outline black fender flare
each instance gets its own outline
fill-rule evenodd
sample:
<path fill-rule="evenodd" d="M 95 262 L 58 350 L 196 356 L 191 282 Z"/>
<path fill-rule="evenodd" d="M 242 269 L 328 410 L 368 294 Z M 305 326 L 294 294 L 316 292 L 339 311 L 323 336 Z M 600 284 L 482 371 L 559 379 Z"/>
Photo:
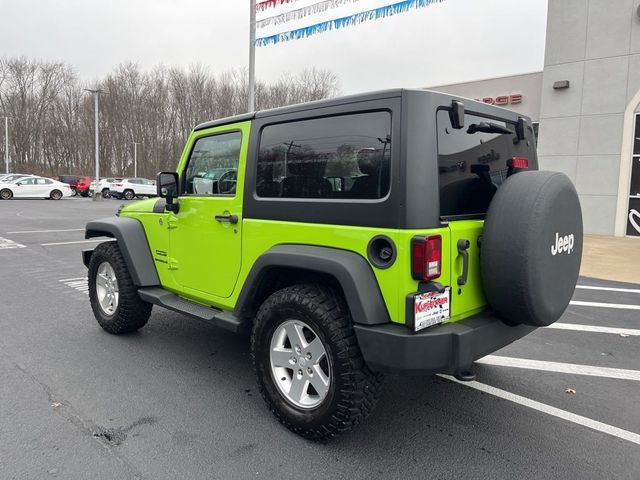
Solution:
<path fill-rule="evenodd" d="M 88 222 L 85 231 L 85 238 L 108 237 L 116 239 L 119 247 L 127 264 L 131 277 L 135 285 L 144 287 L 160 285 L 160 282 L 143 225 L 136 219 L 124 217 L 109 217 Z M 83 261 L 87 267 L 91 251 L 84 251 L 83 256 Z"/>
<path fill-rule="evenodd" d="M 256 260 L 243 285 L 233 313 L 239 317 L 246 317 L 251 315 L 254 300 L 258 294 L 261 282 L 268 274 L 271 269 L 282 267 L 330 275 L 339 283 L 343 291 L 353 322 L 357 324 L 370 325 L 389 323 L 391 320 L 373 270 L 365 258 L 354 252 L 333 248 L 304 245 L 287 244 L 275 246 L 266 251 Z"/>

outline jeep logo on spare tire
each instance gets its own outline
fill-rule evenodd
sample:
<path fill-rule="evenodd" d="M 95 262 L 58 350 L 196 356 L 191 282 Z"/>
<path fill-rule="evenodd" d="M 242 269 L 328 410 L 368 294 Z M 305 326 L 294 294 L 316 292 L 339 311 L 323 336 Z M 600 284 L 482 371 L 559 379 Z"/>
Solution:
<path fill-rule="evenodd" d="M 565 235 L 564 237 L 559 236 L 559 232 L 556 232 L 555 243 L 551 245 L 551 252 L 554 256 L 560 253 L 566 252 L 567 254 L 571 254 L 573 250 L 574 246 L 574 234 Z"/>

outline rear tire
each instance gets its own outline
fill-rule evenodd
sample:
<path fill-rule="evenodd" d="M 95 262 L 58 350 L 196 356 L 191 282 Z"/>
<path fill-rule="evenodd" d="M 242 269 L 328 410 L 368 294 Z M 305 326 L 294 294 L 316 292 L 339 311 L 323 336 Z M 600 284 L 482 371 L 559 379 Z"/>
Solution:
<path fill-rule="evenodd" d="M 53 200 L 59 200 L 61 199 L 63 195 L 61 191 L 57 190 L 53 190 L 50 194 L 50 198 Z"/>
<path fill-rule="evenodd" d="M 376 405 L 382 382 L 382 375 L 372 372 L 365 363 L 359 348 L 346 306 L 342 298 L 326 286 L 305 284 L 285 288 L 272 294 L 261 306 L 255 320 L 251 338 L 251 352 L 259 388 L 265 401 L 278 420 L 293 432 L 311 440 L 323 440 L 349 431 L 364 420 Z M 302 386 L 296 390 L 294 383 Z"/>
<path fill-rule="evenodd" d="M 4 189 L 0 191 L 0 199 L 4 200 L 8 200 L 12 199 L 13 195 L 12 191 L 8 189 Z"/>
<path fill-rule="evenodd" d="M 89 298 L 94 315 L 100 326 L 110 334 L 121 334 L 135 331 L 143 327 L 148 322 L 153 305 L 144 301 L 138 296 L 138 288 L 134 285 L 128 270 L 126 263 L 116 242 L 110 241 L 98 245 L 91 256 L 88 274 Z M 115 301 L 110 301 L 109 294 L 112 293 L 111 300 L 115 297 Z M 104 279 L 110 276 L 109 282 Z"/>
<path fill-rule="evenodd" d="M 133 200 L 135 197 L 135 193 L 131 190 L 125 190 L 123 193 L 123 195 L 124 199 L 129 200 Z"/>
<path fill-rule="evenodd" d="M 71 187 L 71 196 L 76 196 L 77 194 L 78 193 L 76 188 L 75 187 Z"/>
<path fill-rule="evenodd" d="M 102 197 L 105 198 L 109 198 L 110 196 L 109 189 L 103 189 L 102 192 Z"/>

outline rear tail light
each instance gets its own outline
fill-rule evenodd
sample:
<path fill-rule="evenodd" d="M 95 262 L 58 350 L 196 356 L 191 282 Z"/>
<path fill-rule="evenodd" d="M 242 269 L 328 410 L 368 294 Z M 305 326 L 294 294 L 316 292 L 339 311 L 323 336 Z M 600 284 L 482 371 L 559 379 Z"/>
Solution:
<path fill-rule="evenodd" d="M 528 169 L 529 167 L 529 163 L 528 158 L 520 157 L 513 157 L 507 161 L 507 165 L 509 168 L 518 169 Z"/>
<path fill-rule="evenodd" d="M 425 237 L 414 237 L 411 242 L 412 256 L 411 260 L 412 264 L 412 275 L 414 279 L 419 280 L 428 281 L 433 280 L 441 276 L 442 268 L 442 240 L 441 235 L 432 235 Z"/>

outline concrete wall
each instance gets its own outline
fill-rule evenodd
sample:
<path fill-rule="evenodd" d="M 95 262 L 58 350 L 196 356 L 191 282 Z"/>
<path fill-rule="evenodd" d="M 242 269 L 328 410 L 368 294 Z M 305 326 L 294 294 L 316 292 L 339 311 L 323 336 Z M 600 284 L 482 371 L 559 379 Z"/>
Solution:
<path fill-rule="evenodd" d="M 628 105 L 640 89 L 640 20 L 636 13 L 640 0 L 549 0 L 545 62 L 542 83 L 538 152 L 541 168 L 565 172 L 573 181 L 579 193 L 583 210 L 585 233 L 610 235 L 614 233 L 617 209 L 620 220 L 622 196 L 628 196 L 628 179 L 624 189 L 630 163 L 627 153 L 622 154 L 624 144 L 632 140 L 623 138 L 623 130 L 631 117 L 625 115 Z M 558 80 L 570 80 L 570 89 L 554 90 L 551 85 Z"/>
<path fill-rule="evenodd" d="M 521 104 L 508 105 L 504 107 L 530 117 L 535 123 L 539 120 L 541 100 L 540 97 L 541 93 L 542 71 L 533 73 L 509 76 L 448 85 L 427 87 L 427 89 L 448 93 L 468 98 L 475 99 L 486 97 L 496 97 L 501 95 L 522 94 L 523 98 Z"/>

